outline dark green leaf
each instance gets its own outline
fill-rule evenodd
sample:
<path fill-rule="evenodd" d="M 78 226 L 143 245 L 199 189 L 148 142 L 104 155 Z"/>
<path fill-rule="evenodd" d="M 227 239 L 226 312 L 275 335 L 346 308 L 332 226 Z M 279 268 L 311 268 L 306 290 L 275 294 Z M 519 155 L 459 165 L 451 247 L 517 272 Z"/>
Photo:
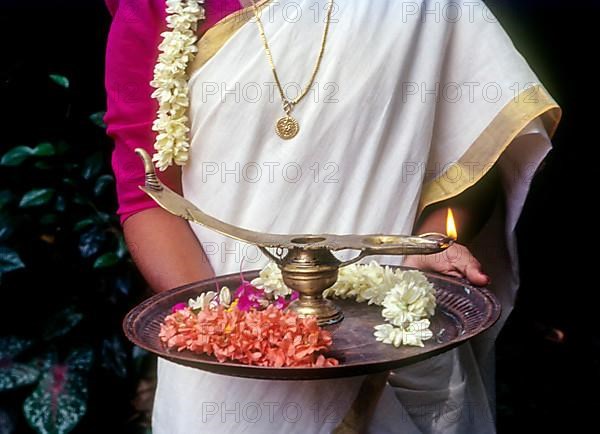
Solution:
<path fill-rule="evenodd" d="M 101 268 L 105 268 L 113 266 L 119 262 L 119 258 L 116 253 L 113 252 L 109 252 L 97 258 L 92 267 L 96 269 Z"/>
<path fill-rule="evenodd" d="M 31 347 L 33 345 L 32 341 L 25 339 L 18 338 L 13 336 L 9 336 L 7 337 L 0 337 L 0 360 L 11 360 L 15 358 Z"/>
<path fill-rule="evenodd" d="M 49 202 L 53 196 L 55 190 L 51 188 L 44 188 L 38 189 L 31 190 L 24 195 L 19 203 L 19 207 L 23 208 L 43 205 Z"/>
<path fill-rule="evenodd" d="M 0 338 L 0 392 L 31 384 L 37 380 L 39 373 L 35 366 L 16 362 L 14 359 L 31 347 L 32 341 L 21 339 L 13 336 Z"/>
<path fill-rule="evenodd" d="M 114 286 L 117 291 L 122 295 L 127 297 L 130 293 L 131 289 L 131 280 L 128 275 L 124 275 L 126 276 L 118 276 L 115 280 Z"/>
<path fill-rule="evenodd" d="M 53 168 L 53 165 L 47 161 L 43 160 L 39 160 L 41 161 L 37 161 L 34 163 L 34 167 L 41 170 L 49 170 Z"/>
<path fill-rule="evenodd" d="M 152 354 L 141 348 L 137 346 L 133 346 L 132 353 L 132 368 L 134 372 L 137 377 L 146 376 L 153 363 L 152 358 Z"/>
<path fill-rule="evenodd" d="M 43 337 L 46 341 L 59 337 L 64 336 L 77 326 L 83 318 L 83 316 L 80 312 L 76 311 L 74 307 L 71 306 L 53 316 L 49 321 L 44 330 Z"/>
<path fill-rule="evenodd" d="M 12 434 L 16 433 L 15 426 L 16 425 L 15 420 L 15 416 L 13 412 L 9 412 L 4 409 L 0 407 L 0 434 Z M 147 433 L 150 434 L 152 433 Z"/>
<path fill-rule="evenodd" d="M 63 178 L 63 183 L 66 185 L 73 187 L 79 187 L 79 184 L 74 179 L 70 178 Z"/>
<path fill-rule="evenodd" d="M 40 222 L 43 225 L 55 225 L 58 221 L 58 217 L 56 214 L 50 213 L 46 213 L 48 214 L 45 214 L 41 217 Z"/>
<path fill-rule="evenodd" d="M 118 247 L 116 253 L 117 257 L 121 259 L 126 256 L 128 252 L 128 248 L 123 235 L 119 232 L 118 239 Z"/>
<path fill-rule="evenodd" d="M 46 373 L 32 394 L 25 401 L 23 407 L 25 417 L 30 426 L 39 434 L 65 434 L 71 432 L 86 412 L 88 392 L 86 379 L 80 372 L 70 369 L 68 365 L 53 365 L 50 370 Z"/>
<path fill-rule="evenodd" d="M 39 371 L 33 367 L 23 363 L 5 362 L 0 365 L 0 392 L 5 391 L 32 384 L 39 378 Z"/>
<path fill-rule="evenodd" d="M 102 343 L 102 366 L 106 369 L 115 373 L 119 378 L 126 378 L 128 373 L 127 364 L 127 351 L 123 341 L 119 336 L 113 335 L 110 339 L 105 339 Z"/>
<path fill-rule="evenodd" d="M 66 363 L 70 370 L 75 370 L 78 372 L 85 372 L 90 370 L 92 365 L 93 359 L 93 352 L 89 347 L 76 349 L 72 352 L 67 359 Z"/>
<path fill-rule="evenodd" d="M 48 371 L 54 364 L 56 364 L 58 360 L 58 356 L 56 352 L 48 352 L 37 356 L 32 359 L 28 364 L 32 366 L 39 371 L 42 372 Z"/>
<path fill-rule="evenodd" d="M 0 241 L 4 241 L 8 239 L 12 235 L 14 231 L 14 224 L 12 216 L 7 213 L 0 213 Z"/>
<path fill-rule="evenodd" d="M 17 252 L 9 248 L 0 246 L 0 273 L 5 273 L 26 267 L 25 266 Z"/>
<path fill-rule="evenodd" d="M 69 80 L 67 77 L 60 75 L 54 74 L 50 74 L 49 76 L 51 80 L 60 86 L 65 88 L 69 88 L 70 84 Z"/>
<path fill-rule="evenodd" d="M 33 155 L 40 157 L 45 156 L 50 156 L 55 155 L 55 149 L 53 145 L 48 142 L 44 142 L 39 144 L 33 149 Z"/>
<path fill-rule="evenodd" d="M 104 119 L 105 112 L 97 112 L 90 115 L 89 119 L 97 126 L 102 128 L 106 128 L 106 123 L 105 125 L 103 117 Z"/>
<path fill-rule="evenodd" d="M 21 164 L 28 158 L 33 154 L 33 150 L 26 146 L 18 146 L 13 148 L 3 155 L 2 159 L 0 161 L 0 165 L 7 166 L 17 166 Z"/>
<path fill-rule="evenodd" d="M 60 155 L 65 153 L 70 149 L 70 145 L 67 142 L 63 141 L 59 141 L 56 145 L 56 154 Z"/>
<path fill-rule="evenodd" d="M 1 190 L 0 193 L 0 209 L 4 208 L 7 204 L 11 202 L 14 196 L 10 190 Z"/>
<path fill-rule="evenodd" d="M 80 193 L 75 193 L 74 195 L 73 202 L 77 204 L 84 205 L 90 204 L 91 202 L 88 198 Z"/>
<path fill-rule="evenodd" d="M 147 357 L 149 355 L 148 351 L 145 350 L 140 347 L 134 345 L 132 351 L 132 356 L 134 360 Z"/>
<path fill-rule="evenodd" d="M 97 178 L 94 188 L 94 192 L 96 196 L 100 196 L 105 190 L 107 186 L 112 184 L 114 181 L 114 179 L 112 175 L 105 174 Z"/>
<path fill-rule="evenodd" d="M 89 180 L 95 177 L 99 174 L 103 167 L 104 163 L 104 159 L 102 153 L 96 152 L 86 159 L 82 171 L 82 175 L 84 179 Z"/>
<path fill-rule="evenodd" d="M 75 224 L 74 228 L 72 229 L 75 231 L 79 231 L 95 223 L 95 221 L 91 218 L 88 218 L 81 220 Z"/>
<path fill-rule="evenodd" d="M 55 203 L 55 210 L 58 212 L 64 212 L 66 208 L 66 202 L 64 196 L 60 195 L 58 196 L 57 197 Z"/>
<path fill-rule="evenodd" d="M 94 227 L 89 230 L 83 233 L 80 238 L 79 243 L 79 250 L 82 257 L 87 258 L 96 255 L 99 251 L 102 245 L 106 239 L 106 234 L 98 229 L 98 228 Z"/>
<path fill-rule="evenodd" d="M 99 212 L 98 215 L 99 219 L 103 222 L 106 223 L 110 221 L 113 216 L 113 215 L 103 212 Z"/>

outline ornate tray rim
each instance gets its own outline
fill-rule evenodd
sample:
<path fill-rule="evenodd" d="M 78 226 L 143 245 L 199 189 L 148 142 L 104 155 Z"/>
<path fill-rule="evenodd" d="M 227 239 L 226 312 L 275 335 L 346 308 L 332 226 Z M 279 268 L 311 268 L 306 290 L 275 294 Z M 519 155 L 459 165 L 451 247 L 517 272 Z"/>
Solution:
<path fill-rule="evenodd" d="M 492 327 L 499 320 L 501 313 L 501 306 L 498 300 L 488 289 L 475 286 L 462 279 L 456 278 L 433 272 L 424 272 L 425 275 L 439 281 L 440 280 L 479 292 L 489 307 L 486 318 L 477 330 L 463 333 L 452 340 L 428 351 L 404 358 L 382 362 L 373 362 L 363 365 L 352 364 L 318 368 L 305 368 L 285 367 L 279 368 L 245 365 L 229 362 L 222 363 L 215 360 L 193 360 L 182 355 L 194 353 L 180 352 L 160 353 L 156 351 L 155 347 L 144 342 L 135 330 L 135 322 L 140 319 L 140 314 L 158 301 L 178 293 L 182 293 L 192 288 L 211 285 L 218 281 L 237 277 L 241 273 L 233 273 L 183 285 L 154 295 L 138 304 L 127 313 L 123 320 L 122 325 L 125 336 L 137 346 L 157 356 L 177 364 L 222 375 L 259 379 L 284 380 L 305 380 L 349 377 L 375 373 L 398 368 L 413 364 L 448 351 L 483 333 Z M 259 270 L 245 270 L 243 276 L 258 274 Z M 413 268 L 401 266 L 391 266 L 392 268 L 409 269 Z"/>

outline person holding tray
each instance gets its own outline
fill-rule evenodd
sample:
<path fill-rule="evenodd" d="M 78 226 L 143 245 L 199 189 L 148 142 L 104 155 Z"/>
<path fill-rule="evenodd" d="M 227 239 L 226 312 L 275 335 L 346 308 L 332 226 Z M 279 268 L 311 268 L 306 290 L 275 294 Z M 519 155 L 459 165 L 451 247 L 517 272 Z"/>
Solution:
<path fill-rule="evenodd" d="M 113 17 L 107 48 L 106 81 L 108 108 L 105 120 L 115 144 L 112 162 L 116 178 L 120 217 L 131 254 L 151 287 L 157 292 L 224 274 L 263 267 L 269 261 L 256 249 L 169 214 L 137 188 L 144 183 L 144 169 L 133 149 L 140 147 L 152 152 L 162 181 L 212 216 L 241 227 L 272 233 L 407 233 L 445 232 L 446 208 L 453 208 L 460 234 L 459 242 L 440 255 L 407 258 L 403 264 L 464 278 L 476 285 L 489 287 L 502 302 L 503 314 L 496 326 L 478 338 L 444 354 L 381 376 L 308 381 L 272 381 L 229 377 L 187 368 L 159 358 L 153 418 L 153 433 L 314 433 L 339 432 L 408 433 L 494 433 L 494 341 L 514 302 L 518 281 L 514 230 L 532 178 L 551 147 L 550 140 L 560 119 L 560 110 L 484 3 L 439 1 L 253 0 L 106 0 Z M 381 264 L 402 264 L 401 257 L 378 257 Z M 378 377 L 384 387 L 368 388 Z"/>

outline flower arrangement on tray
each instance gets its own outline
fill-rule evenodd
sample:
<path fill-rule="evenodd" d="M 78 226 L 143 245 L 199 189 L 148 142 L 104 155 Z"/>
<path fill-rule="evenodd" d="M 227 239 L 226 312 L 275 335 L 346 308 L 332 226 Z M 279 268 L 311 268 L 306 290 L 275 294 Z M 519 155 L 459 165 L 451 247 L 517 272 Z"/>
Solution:
<path fill-rule="evenodd" d="M 286 307 L 299 296 L 284 284 L 280 269 L 272 261 L 262 269 L 258 277 L 249 282 L 242 277 L 241 284 L 233 293 L 226 287 L 200 294 L 197 298 L 175 305 L 161 326 L 160 339 L 169 349 L 184 350 L 215 356 L 220 363 L 229 360 L 251 365 L 274 367 L 322 367 L 339 365 L 338 360 L 324 355 L 334 342 L 331 333 L 318 325 L 315 317 L 301 317 Z M 434 287 L 420 271 L 393 269 L 373 261 L 368 264 L 354 264 L 340 269 L 337 283 L 325 291 L 325 297 L 352 298 L 356 301 L 382 306 L 382 313 L 385 323 L 375 326 L 374 335 L 377 341 L 394 345 L 424 346 L 423 342 L 432 337 L 429 319 L 434 314 L 436 303 Z"/>

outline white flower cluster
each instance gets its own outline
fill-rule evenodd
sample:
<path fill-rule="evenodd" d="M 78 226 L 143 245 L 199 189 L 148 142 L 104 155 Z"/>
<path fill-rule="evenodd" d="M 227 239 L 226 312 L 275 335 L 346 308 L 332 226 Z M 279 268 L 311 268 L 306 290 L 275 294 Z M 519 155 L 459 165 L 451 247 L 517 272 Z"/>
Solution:
<path fill-rule="evenodd" d="M 375 332 L 374 334 L 377 340 L 387 344 L 392 344 L 396 347 L 403 345 L 424 347 L 423 341 L 430 339 L 434 335 L 429 329 L 430 323 L 428 319 L 423 319 L 411 323 L 406 327 L 396 327 L 390 324 L 383 324 L 375 326 Z"/>
<path fill-rule="evenodd" d="M 402 345 L 423 346 L 423 341 L 430 339 L 433 335 L 429 328 L 430 324 L 429 319 L 434 313 L 436 305 L 435 288 L 421 271 L 393 269 L 388 266 L 383 267 L 374 260 L 367 264 L 353 264 L 339 269 L 338 281 L 324 292 L 325 297 L 353 298 L 358 302 L 365 302 L 383 307 L 382 315 L 388 323 L 376 326 L 374 335 L 378 341 L 398 347 Z M 271 262 L 261 271 L 259 278 L 253 280 L 252 284 L 275 294 L 288 295 L 290 291 L 283 282 L 281 272 L 275 263 Z"/>
<path fill-rule="evenodd" d="M 393 269 L 387 266 L 383 267 L 374 260 L 367 265 L 354 264 L 340 269 L 338 282 L 327 290 L 327 295 L 332 295 L 343 298 L 355 298 L 357 302 L 365 302 L 383 306 L 382 315 L 389 323 L 376 326 L 374 335 L 378 341 L 398 347 L 402 345 L 423 346 L 423 341 L 430 339 L 433 335 L 429 328 L 430 323 L 427 318 L 433 316 L 436 307 L 435 290 L 433 286 L 421 271 Z"/>
<path fill-rule="evenodd" d="M 195 311 L 200 311 L 208 309 L 215 309 L 219 304 L 227 308 L 232 304 L 232 297 L 231 292 L 228 287 L 225 286 L 221 288 L 218 294 L 214 291 L 209 291 L 202 293 L 194 299 L 193 297 L 188 300 L 188 307 Z"/>
<path fill-rule="evenodd" d="M 382 303 L 383 309 L 382 313 L 383 317 L 395 326 L 400 326 L 433 316 L 436 305 L 435 292 L 433 285 L 429 282 L 424 274 L 416 270 L 405 270 L 407 271 L 396 270 L 398 277 L 395 284 L 387 293 Z"/>
<path fill-rule="evenodd" d="M 263 289 L 266 294 L 272 294 L 273 298 L 282 297 L 286 297 L 292 293 L 291 289 L 284 284 L 281 271 L 275 262 L 269 262 L 260 272 L 258 277 L 251 281 L 252 285 L 259 289 Z"/>
<path fill-rule="evenodd" d="M 396 270 L 399 275 L 397 282 L 386 295 L 382 303 L 383 308 L 382 315 L 390 324 L 379 325 L 375 327 L 375 336 L 377 340 L 387 344 L 392 344 L 397 347 L 401 345 L 423 346 L 423 341 L 430 339 L 433 335 L 429 328 L 430 324 L 429 319 L 434 314 L 436 305 L 435 290 L 433 286 L 427 279 L 424 274 L 416 270 L 408 270 L 404 271 Z"/>
<path fill-rule="evenodd" d="M 163 39 L 159 47 L 160 53 L 154 69 L 154 77 L 150 84 L 156 89 L 152 94 L 159 104 L 157 116 L 152 128 L 157 134 L 154 146 L 155 152 L 152 158 L 159 170 L 163 171 L 173 163 L 180 165 L 187 163 L 189 147 L 189 131 L 187 111 L 189 105 L 187 67 L 193 59 L 197 51 L 196 43 L 197 39 L 196 32 L 199 22 L 205 18 L 205 10 L 201 5 L 205 0 L 166 0 L 167 8 L 167 26 L 170 30 L 161 34 Z"/>
<path fill-rule="evenodd" d="M 352 264 L 348 266 L 340 268 L 337 282 L 325 291 L 324 297 L 333 296 L 340 298 L 353 298 L 358 302 L 363 302 L 367 301 L 370 304 L 382 305 L 384 299 L 386 295 L 397 283 L 400 270 L 395 271 L 388 266 L 383 267 L 375 261 L 372 261 L 368 264 Z"/>

